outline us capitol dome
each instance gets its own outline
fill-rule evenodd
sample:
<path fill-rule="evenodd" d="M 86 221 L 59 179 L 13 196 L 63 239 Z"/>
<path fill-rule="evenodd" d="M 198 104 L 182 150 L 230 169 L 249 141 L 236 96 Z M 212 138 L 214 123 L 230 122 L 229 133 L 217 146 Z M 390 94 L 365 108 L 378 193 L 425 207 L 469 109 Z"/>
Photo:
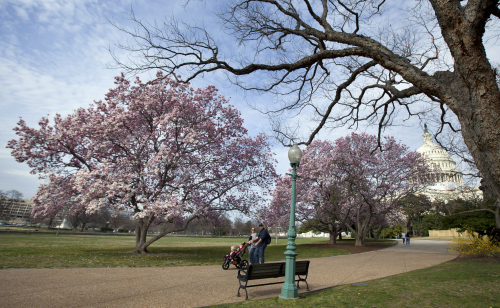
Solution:
<path fill-rule="evenodd" d="M 437 182 L 425 188 L 423 194 L 428 196 L 431 200 L 440 199 L 447 202 L 447 200 L 460 198 L 463 199 L 474 199 L 482 197 L 482 192 L 476 187 L 463 184 L 463 175 L 460 171 L 456 169 L 456 163 L 450 156 L 446 150 L 432 141 L 432 135 L 427 131 L 427 126 L 426 124 L 423 136 L 424 142 L 421 147 L 415 150 L 426 158 L 427 163 L 431 164 L 432 173 L 434 173 Z"/>
<path fill-rule="evenodd" d="M 422 146 L 415 151 L 425 156 L 428 161 L 436 165 L 440 168 L 440 171 L 436 174 L 437 178 L 436 182 L 444 182 L 463 183 L 463 177 L 461 172 L 456 169 L 456 164 L 444 148 L 436 144 L 432 140 L 432 135 L 427 131 L 427 126 L 426 124 L 423 136 L 424 142 Z"/>

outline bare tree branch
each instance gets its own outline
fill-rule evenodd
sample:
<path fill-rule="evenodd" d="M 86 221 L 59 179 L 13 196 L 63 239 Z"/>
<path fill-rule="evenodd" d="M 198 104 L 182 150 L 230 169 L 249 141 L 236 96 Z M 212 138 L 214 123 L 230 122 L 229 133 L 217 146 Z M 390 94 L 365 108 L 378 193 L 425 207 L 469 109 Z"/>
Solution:
<path fill-rule="evenodd" d="M 494 192 L 500 198 L 500 93 L 495 73 L 485 51 L 483 40 L 491 16 L 499 17 L 498 0 L 443 1 L 439 0 L 417 1 L 401 19 L 393 14 L 387 24 L 380 24 L 380 18 L 390 6 L 383 0 L 331 0 L 294 2 L 286 0 L 235 0 L 234 4 L 221 8 L 218 14 L 224 29 L 238 44 L 234 50 L 215 40 L 203 26 L 182 24 L 171 18 L 162 25 L 142 23 L 131 13 L 130 18 L 138 27 L 132 31 L 114 25 L 131 36 L 133 45 L 118 45 L 135 57 L 123 62 L 115 56 L 116 65 L 131 74 L 159 68 L 180 81 L 189 81 L 216 70 L 227 72 L 232 83 L 246 90 L 263 91 L 276 95 L 276 103 L 260 109 L 271 117 L 282 117 L 273 128 L 279 142 L 285 145 L 297 140 L 302 144 L 309 144 L 323 130 L 343 126 L 355 128 L 362 123 L 377 126 L 380 138 L 386 127 L 398 124 L 398 112 L 402 109 L 408 117 L 421 116 L 427 111 L 418 107 L 423 102 L 431 104 L 440 114 L 440 133 L 446 128 L 457 131 L 458 127 L 447 119 L 449 112 L 455 114 L 460 125 L 460 131 L 479 170 Z M 285 123 L 284 116 L 296 122 L 300 116 L 310 116 L 315 125 L 303 136 L 297 136 L 297 126 Z M 391 19 L 396 19 L 397 27 L 391 24 Z M 238 48 L 244 49 L 244 54 L 240 54 Z"/>

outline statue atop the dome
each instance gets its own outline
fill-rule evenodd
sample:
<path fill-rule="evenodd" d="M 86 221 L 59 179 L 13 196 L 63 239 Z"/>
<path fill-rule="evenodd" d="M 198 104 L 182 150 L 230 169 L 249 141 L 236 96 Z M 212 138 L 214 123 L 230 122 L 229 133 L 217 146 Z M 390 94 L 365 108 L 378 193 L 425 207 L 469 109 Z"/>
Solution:
<path fill-rule="evenodd" d="M 432 138 L 430 133 L 428 131 L 427 124 L 424 124 L 424 134 L 422 135 L 424 139 L 424 144 L 433 144 L 432 140 L 430 139 Z"/>

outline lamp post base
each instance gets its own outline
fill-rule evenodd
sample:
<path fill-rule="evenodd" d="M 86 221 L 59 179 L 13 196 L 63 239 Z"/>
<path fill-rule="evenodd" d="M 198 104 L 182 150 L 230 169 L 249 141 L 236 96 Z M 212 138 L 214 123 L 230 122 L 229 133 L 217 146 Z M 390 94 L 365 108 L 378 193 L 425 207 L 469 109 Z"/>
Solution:
<path fill-rule="evenodd" d="M 290 281 L 292 282 L 285 281 L 283 285 L 281 290 L 281 294 L 278 299 L 297 299 L 298 297 L 298 289 L 296 285 L 294 280 Z M 294 275 L 292 276 L 288 273 L 286 274 L 289 275 L 294 279 Z"/>
<path fill-rule="evenodd" d="M 286 258 L 285 273 L 285 281 L 282 287 L 281 292 L 280 299 L 298 299 L 298 289 L 295 283 L 295 268 L 296 258 L 297 254 L 295 250 L 296 249 L 294 241 L 296 236 L 294 228 L 289 229 L 289 242 L 287 248 L 288 250 L 284 253 Z"/>
<path fill-rule="evenodd" d="M 282 287 L 281 294 L 279 297 L 280 300 L 291 300 L 298 299 L 298 292 L 297 288 L 294 283 L 292 286 L 285 286 L 285 285 Z"/>
<path fill-rule="evenodd" d="M 281 294 L 278 299 L 281 300 L 294 300 L 299 299 L 298 296 L 298 295 L 295 297 L 283 297 Z"/>

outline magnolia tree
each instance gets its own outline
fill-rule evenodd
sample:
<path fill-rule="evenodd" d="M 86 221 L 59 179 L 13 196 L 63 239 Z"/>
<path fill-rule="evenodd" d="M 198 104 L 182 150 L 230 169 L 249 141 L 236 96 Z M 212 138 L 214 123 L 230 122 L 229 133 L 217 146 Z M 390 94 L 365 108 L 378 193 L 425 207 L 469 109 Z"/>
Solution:
<path fill-rule="evenodd" d="M 354 133 L 347 137 L 340 138 L 335 141 L 315 141 L 306 148 L 298 170 L 301 176 L 297 183 L 297 199 L 296 214 L 298 220 L 313 220 L 316 229 L 331 233 L 331 242 L 342 226 L 346 226 L 356 238 L 356 246 L 363 246 L 368 231 L 372 228 L 384 225 L 387 219 L 396 220 L 402 213 L 399 200 L 408 195 L 419 191 L 433 180 L 424 159 L 419 153 L 411 151 L 391 137 L 387 137 L 382 143 L 384 151 L 380 151 L 377 147 L 378 141 L 376 136 Z M 289 210 L 291 184 L 289 178 L 279 178 L 268 211 L 269 220 L 277 219 Z"/>
<path fill-rule="evenodd" d="M 252 205 L 261 202 L 275 178 L 274 162 L 266 137 L 261 134 L 253 138 L 248 135 L 239 112 L 222 97 L 212 85 L 202 89 L 192 89 L 189 84 L 181 84 L 159 73 L 154 81 L 144 83 L 137 78 L 133 84 L 122 76 L 116 78 L 116 87 L 107 93 L 104 101 L 96 101 L 87 108 L 81 108 L 64 118 L 57 114 L 51 127 L 47 118 L 42 118 L 38 128 L 31 128 L 21 119 L 15 129 L 19 139 L 10 141 L 8 145 L 17 161 L 26 163 L 47 182 L 41 185 L 34 199 L 34 214 L 38 216 L 60 211 L 66 207 L 69 212 L 80 210 L 83 206 L 87 213 L 98 212 L 102 207 L 116 214 L 122 211 L 132 211 L 137 222 L 135 252 L 146 253 L 148 246 L 169 232 L 184 230 L 192 219 L 217 219 L 223 211 L 234 210 L 247 212 Z M 152 223 L 170 222 L 178 228 L 169 228 L 148 240 L 145 236 Z"/>

